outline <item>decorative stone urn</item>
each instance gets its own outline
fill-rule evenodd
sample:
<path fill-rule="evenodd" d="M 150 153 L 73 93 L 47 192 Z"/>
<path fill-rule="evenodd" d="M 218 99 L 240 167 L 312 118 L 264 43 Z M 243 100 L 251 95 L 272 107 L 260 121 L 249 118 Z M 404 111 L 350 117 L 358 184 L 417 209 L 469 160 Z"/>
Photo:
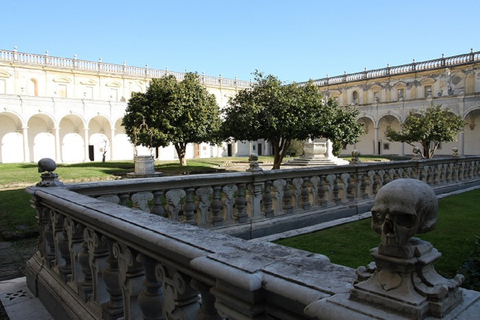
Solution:
<path fill-rule="evenodd" d="M 327 142 L 329 141 L 321 142 L 314 142 L 308 141 L 310 142 L 305 142 L 304 147 L 304 158 L 310 159 L 319 158 L 324 158 L 328 157 L 327 154 L 328 149 Z"/>

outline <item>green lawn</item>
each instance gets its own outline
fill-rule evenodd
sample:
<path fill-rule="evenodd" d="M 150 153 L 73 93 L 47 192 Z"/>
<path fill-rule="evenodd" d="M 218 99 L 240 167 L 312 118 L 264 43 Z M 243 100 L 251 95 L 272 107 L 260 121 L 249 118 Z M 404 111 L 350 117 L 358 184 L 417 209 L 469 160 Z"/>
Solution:
<path fill-rule="evenodd" d="M 30 207 L 29 196 L 25 191 L 25 187 L 35 184 L 41 180 L 36 163 L 27 164 L 21 163 L 14 164 L 0 164 L 0 233 L 4 235 L 29 233 L 37 228 L 34 209 Z M 135 171 L 133 161 L 116 162 L 95 162 L 72 164 L 57 164 L 56 172 L 59 176 L 60 181 L 67 183 L 120 179 L 127 173 Z M 234 157 L 224 158 L 189 159 L 186 166 L 180 166 L 178 161 L 155 161 L 155 171 L 162 172 L 166 175 L 176 175 L 221 172 L 228 170 L 231 163 L 240 163 L 248 165 L 248 157 Z M 273 157 L 263 156 L 259 158 L 259 162 L 271 162 Z"/>
<path fill-rule="evenodd" d="M 416 236 L 422 239 L 428 241 L 442 253 L 442 257 L 435 263 L 436 269 L 440 274 L 448 278 L 452 278 L 465 261 L 474 252 L 476 236 L 480 236 L 480 210 L 476 202 L 480 195 L 480 189 L 439 199 L 439 220 L 435 229 L 430 233 Z M 369 249 L 377 247 L 380 242 L 380 236 L 370 229 L 370 219 L 367 219 L 300 236 L 280 240 L 276 243 L 287 246 L 325 255 L 329 257 L 333 263 L 344 265 L 354 268 L 367 264 L 373 260 L 370 256 Z"/>

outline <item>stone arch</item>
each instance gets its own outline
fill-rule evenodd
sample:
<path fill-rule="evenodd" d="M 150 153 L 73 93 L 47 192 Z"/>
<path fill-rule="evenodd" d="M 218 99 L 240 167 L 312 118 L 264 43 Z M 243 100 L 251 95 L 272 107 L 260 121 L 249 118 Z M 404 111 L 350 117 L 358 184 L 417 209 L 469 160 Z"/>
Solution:
<path fill-rule="evenodd" d="M 111 150 L 112 132 L 112 125 L 108 118 L 101 115 L 99 115 L 92 118 L 88 123 L 89 135 L 88 139 L 89 151 L 89 159 L 92 161 L 102 161 L 105 156 L 105 161 L 111 160 L 112 158 Z"/>
<path fill-rule="evenodd" d="M 113 159 L 118 160 L 131 160 L 133 156 L 134 152 L 133 144 L 131 143 L 129 138 L 126 133 L 123 125 L 122 127 L 122 117 L 115 122 L 115 133 L 112 141 L 114 146 L 112 155 Z"/>
<path fill-rule="evenodd" d="M 375 124 L 373 119 L 368 116 L 364 115 L 357 120 L 357 123 L 363 124 L 362 128 L 364 132 L 359 138 L 359 142 L 355 143 L 355 149 L 361 150 L 365 154 L 375 154 Z"/>
<path fill-rule="evenodd" d="M 469 109 L 465 115 L 464 119 L 467 124 L 464 130 L 464 155 L 480 155 L 480 145 L 478 137 L 480 136 L 480 106 Z"/>
<path fill-rule="evenodd" d="M 403 154 L 403 148 L 402 143 L 398 142 L 389 141 L 385 136 L 385 132 L 388 126 L 395 130 L 399 131 L 401 128 L 400 121 L 400 117 L 391 114 L 387 114 L 382 116 L 378 121 L 378 141 L 377 150 L 380 150 L 380 154 Z"/>
<path fill-rule="evenodd" d="M 84 138 L 85 126 L 85 121 L 78 115 L 73 114 L 69 114 L 61 119 L 60 124 L 60 137 L 61 158 L 62 162 L 71 163 L 79 162 L 83 162 L 86 158 L 85 153 L 85 142 Z"/>
<path fill-rule="evenodd" d="M 56 125 L 53 117 L 43 113 L 42 113 L 31 116 L 28 120 L 28 141 L 29 145 L 28 147 L 30 155 L 29 162 L 37 162 L 43 158 L 49 158 L 57 160 L 55 136 L 55 131 Z"/>
<path fill-rule="evenodd" d="M 25 158 L 23 145 L 24 145 L 23 135 L 22 128 L 23 127 L 21 119 L 18 115 L 10 112 L 2 112 L 0 115 L 0 140 L 1 146 L 0 159 L 0 163 L 9 163 L 24 162 Z"/>

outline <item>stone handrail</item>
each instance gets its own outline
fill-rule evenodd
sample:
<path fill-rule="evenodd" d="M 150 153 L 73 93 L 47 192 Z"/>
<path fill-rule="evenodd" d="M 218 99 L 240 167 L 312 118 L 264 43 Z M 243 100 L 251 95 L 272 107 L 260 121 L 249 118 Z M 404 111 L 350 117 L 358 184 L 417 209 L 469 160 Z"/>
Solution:
<path fill-rule="evenodd" d="M 32 292 L 38 296 L 55 318 L 82 319 L 245 319 L 265 318 L 290 319 L 330 319 L 320 301 L 348 294 L 355 279 L 355 270 L 330 263 L 327 257 L 264 242 L 252 242 L 197 226 L 167 219 L 157 213 L 163 209 L 170 217 L 193 214 L 201 218 L 185 217 L 185 222 L 200 221 L 204 212 L 209 212 L 210 222 L 214 225 L 229 206 L 225 202 L 234 201 L 232 216 L 236 224 L 259 221 L 269 216 L 298 214 L 299 220 L 308 209 L 332 206 L 337 211 L 341 203 L 351 206 L 355 203 L 373 197 L 382 185 L 402 177 L 415 177 L 428 183 L 439 193 L 480 184 L 480 156 L 441 159 L 289 170 L 261 171 L 252 163 L 252 172 L 143 179 L 70 185 L 62 186 L 53 173 L 44 173 L 38 186 L 28 188 L 39 220 L 40 240 L 38 253 L 27 263 L 27 282 Z M 141 210 L 140 199 L 150 192 L 154 198 L 153 214 Z M 120 203 L 132 201 L 136 209 L 110 202 L 115 196 L 121 199 Z M 230 192 L 235 185 L 238 191 Z M 159 191 L 166 198 L 158 197 Z"/>
<path fill-rule="evenodd" d="M 212 174 L 86 183 L 79 183 L 67 187 L 73 191 L 103 200 L 129 206 L 186 223 L 203 227 L 212 227 L 242 238 L 253 238 L 278 232 L 287 228 L 298 228 L 321 222 L 325 219 L 339 218 L 368 211 L 377 191 L 385 184 L 394 179 L 411 177 L 425 181 L 440 192 L 460 189 L 480 179 L 480 157 L 456 157 L 429 160 L 384 162 L 378 163 L 343 166 L 257 171 L 222 174 Z M 301 219 L 295 218 L 296 214 L 304 214 Z M 250 226 L 251 221 L 259 222 Z M 272 220 L 262 224 L 265 219 Z"/>
<path fill-rule="evenodd" d="M 318 86 L 325 86 L 340 83 L 370 79 L 394 75 L 404 74 L 416 71 L 420 71 L 431 70 L 441 68 L 451 67 L 467 63 L 471 63 L 475 61 L 480 61 L 480 51 L 473 52 L 473 49 L 470 53 L 448 57 L 444 57 L 437 59 L 419 62 L 413 61 L 412 63 L 398 66 L 388 66 L 385 68 L 370 70 L 366 70 L 362 72 L 353 73 L 347 74 L 345 71 L 344 75 L 323 78 L 314 80 L 314 84 Z"/>
<path fill-rule="evenodd" d="M 109 74 L 122 75 L 147 78 L 159 78 L 167 74 L 174 75 L 179 81 L 183 80 L 185 73 L 177 72 L 166 70 L 151 69 L 147 66 L 143 68 L 141 67 L 127 66 L 125 61 L 122 65 L 118 64 L 105 63 L 100 58 L 98 62 L 77 59 L 76 54 L 73 58 L 66 58 L 50 56 L 47 51 L 45 55 L 18 52 L 16 48 L 12 51 L 6 50 L 0 50 L 0 61 L 4 61 L 16 63 L 45 66 L 61 69 L 78 70 Z M 203 73 L 200 77 L 202 82 L 207 85 L 225 86 L 243 88 L 249 88 L 253 82 L 227 78 L 206 76 Z"/>
<path fill-rule="evenodd" d="M 91 198 L 61 187 L 41 188 L 30 188 L 32 200 L 38 214 L 41 239 L 38 252 L 27 264 L 27 282 L 30 288 L 41 300 L 54 317 L 60 319 L 176 319 L 247 319 L 272 317 L 286 319 L 293 315 L 297 318 L 308 318 L 303 311 L 309 304 L 337 293 L 346 293 L 354 279 L 354 269 L 332 264 L 327 257 L 264 242 L 253 244 L 241 239 L 218 233 L 213 233 L 207 229 L 173 221 L 141 211 Z"/>

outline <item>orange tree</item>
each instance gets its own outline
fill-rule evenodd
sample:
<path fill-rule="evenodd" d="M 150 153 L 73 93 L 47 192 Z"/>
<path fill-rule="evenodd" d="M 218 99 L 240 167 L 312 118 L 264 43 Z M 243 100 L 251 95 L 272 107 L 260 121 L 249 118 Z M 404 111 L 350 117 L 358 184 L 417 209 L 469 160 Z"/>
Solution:
<path fill-rule="evenodd" d="M 137 92 L 133 94 L 128 104 L 122 123 L 131 141 L 136 144 L 151 147 L 167 147 L 170 143 L 174 145 L 181 165 L 186 165 L 186 148 L 188 143 L 219 143 L 219 131 L 221 123 L 219 109 L 215 97 L 202 86 L 196 73 L 186 73 L 183 80 L 178 82 L 174 75 L 168 75 L 151 81 L 146 93 Z"/>
<path fill-rule="evenodd" d="M 385 134 L 386 138 L 390 141 L 404 142 L 414 146 L 415 141 L 420 143 L 423 149 L 422 158 L 433 158 L 434 155 L 441 142 L 450 142 L 456 140 L 459 132 L 464 128 L 465 124 L 461 117 L 451 113 L 448 109 L 444 108 L 440 105 L 432 105 L 417 113 L 413 110 L 411 110 L 403 123 L 400 131 L 394 131 L 391 127 L 387 127 Z"/>
<path fill-rule="evenodd" d="M 264 75 L 256 70 L 255 74 L 255 82 L 252 87 L 239 91 L 236 96 L 230 99 L 228 105 L 223 111 L 224 120 L 222 124 L 224 138 L 238 141 L 264 139 L 272 144 L 274 155 L 273 169 L 279 169 L 285 155 L 293 140 L 299 140 L 314 139 L 322 137 L 332 140 L 338 151 L 339 146 L 356 142 L 358 137 L 361 133 L 361 126 L 355 121 L 359 111 L 349 108 L 338 108 L 334 100 L 325 98 L 311 80 L 305 84 L 284 84 L 276 77 L 272 75 Z"/>

